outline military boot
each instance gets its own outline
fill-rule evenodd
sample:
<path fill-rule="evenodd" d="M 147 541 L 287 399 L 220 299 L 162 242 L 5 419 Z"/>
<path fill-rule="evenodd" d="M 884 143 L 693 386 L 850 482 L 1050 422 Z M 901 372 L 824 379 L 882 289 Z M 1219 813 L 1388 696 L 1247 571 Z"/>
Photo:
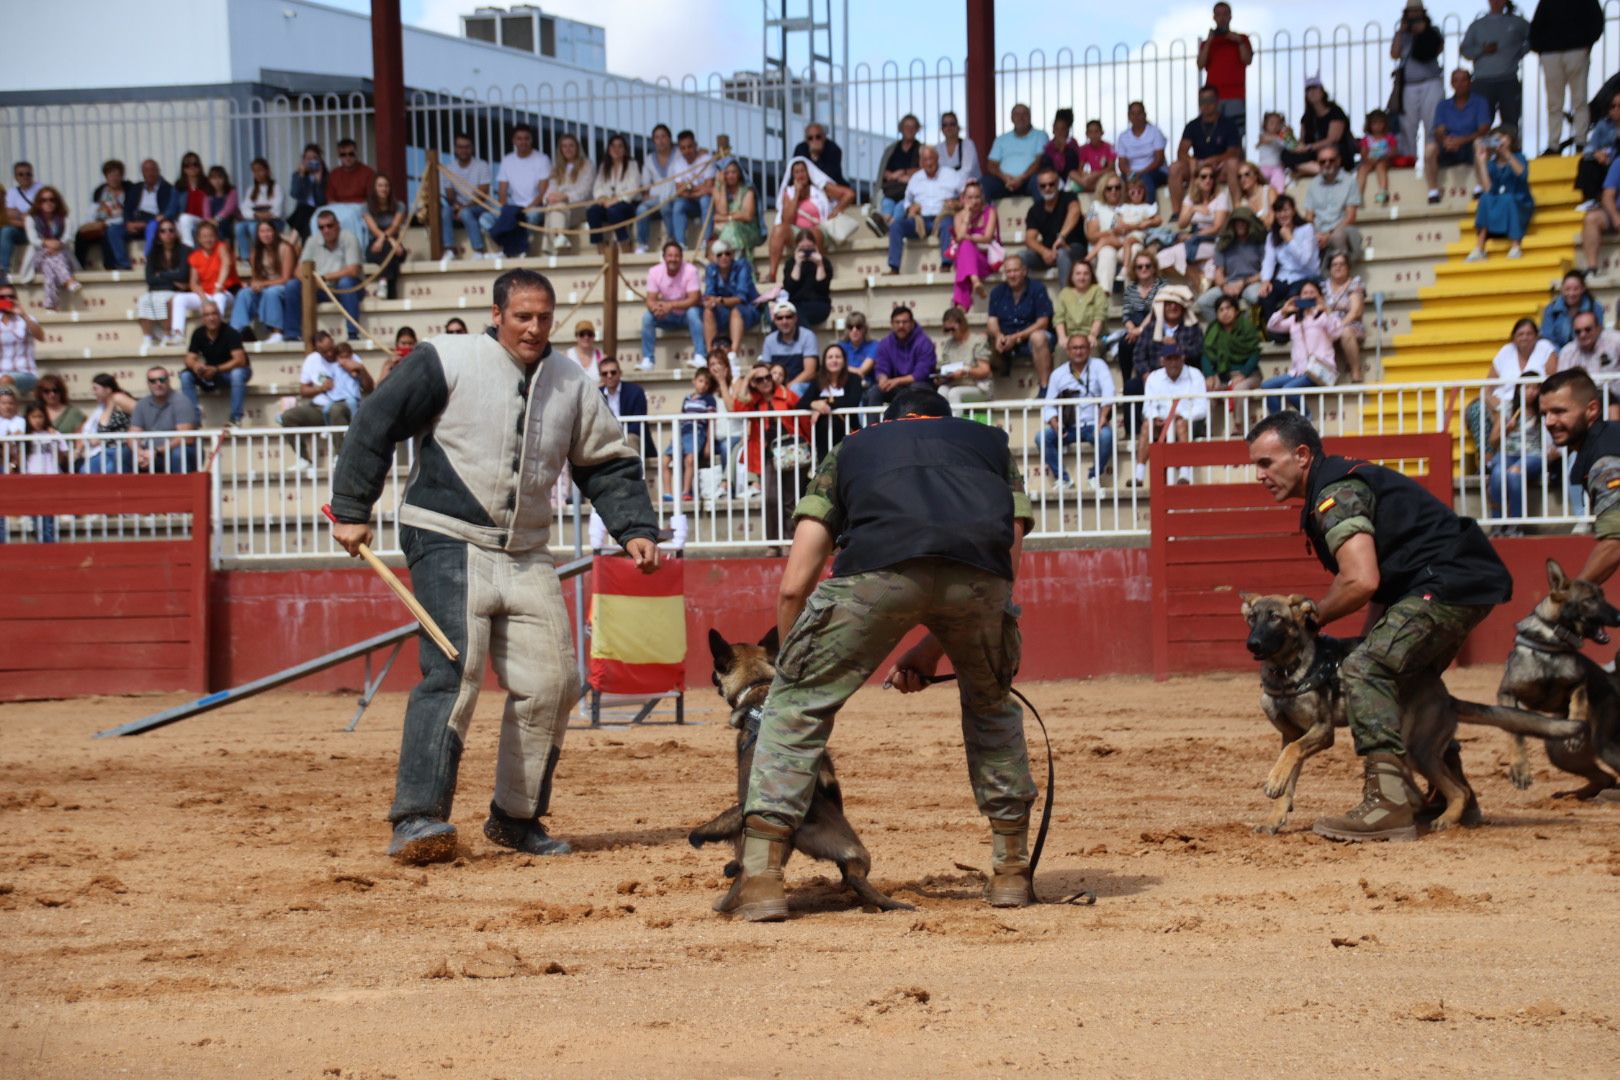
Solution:
<path fill-rule="evenodd" d="M 1318 819 L 1313 827 L 1316 834 L 1333 839 L 1349 841 L 1382 840 L 1415 840 L 1417 835 L 1414 808 L 1419 801 L 1409 782 L 1403 758 L 1391 752 L 1370 753 L 1364 760 L 1364 796 L 1362 802 L 1343 816 Z"/>
<path fill-rule="evenodd" d="M 788 916 L 788 907 L 785 897 L 783 868 L 788 852 L 792 830 L 751 814 L 745 821 L 741 877 L 737 883 L 716 907 L 717 911 L 736 914 L 748 921 L 782 921 Z"/>
<path fill-rule="evenodd" d="M 992 820 L 992 876 L 986 887 L 986 900 L 992 907 L 1018 907 L 1027 906 L 1035 902 L 1027 845 L 1028 840 L 1029 818 L 1027 814 L 1022 819 L 1012 822 Z"/>

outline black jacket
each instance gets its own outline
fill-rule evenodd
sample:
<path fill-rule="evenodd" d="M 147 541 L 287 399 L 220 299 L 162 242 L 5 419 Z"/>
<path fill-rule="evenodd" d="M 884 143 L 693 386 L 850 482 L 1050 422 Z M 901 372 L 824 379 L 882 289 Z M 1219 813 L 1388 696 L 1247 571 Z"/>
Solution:
<path fill-rule="evenodd" d="M 1529 42 L 1532 52 L 1545 53 L 1589 49 L 1602 38 L 1604 18 L 1600 0 L 1540 0 L 1531 20 Z"/>

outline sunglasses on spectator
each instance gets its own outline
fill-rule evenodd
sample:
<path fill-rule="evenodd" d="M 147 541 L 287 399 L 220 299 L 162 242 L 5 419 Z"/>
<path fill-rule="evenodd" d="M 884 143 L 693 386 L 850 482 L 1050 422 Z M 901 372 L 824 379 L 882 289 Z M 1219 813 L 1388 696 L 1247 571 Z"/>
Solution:
<path fill-rule="evenodd" d="M 820 142 L 824 142 L 827 137 L 823 135 L 811 135 L 807 137 L 807 141 L 813 143 Z"/>
<path fill-rule="evenodd" d="M 942 123 L 942 127 L 955 128 L 959 126 L 958 122 L 954 120 L 948 120 L 943 122 Z"/>
<path fill-rule="evenodd" d="M 784 313 L 773 317 L 775 321 L 790 321 L 796 317 L 793 315 Z"/>
<path fill-rule="evenodd" d="M 757 377 L 750 380 L 750 384 L 756 386 L 765 386 L 770 384 L 771 380 L 769 376 L 765 376 L 763 377 Z"/>
<path fill-rule="evenodd" d="M 167 384 L 170 380 L 169 376 L 165 375 L 160 377 L 148 377 L 147 382 L 152 385 Z"/>
<path fill-rule="evenodd" d="M 1057 190 L 1058 184 L 1054 182 L 1052 183 L 1039 183 L 1038 186 L 1039 190 L 1046 191 Z"/>
<path fill-rule="evenodd" d="M 341 151 L 338 156 L 342 159 L 354 158 L 357 155 L 352 151 Z"/>
<path fill-rule="evenodd" d="M 590 338 L 594 339 L 596 336 L 595 331 L 586 330 L 580 331 L 576 334 L 576 338 Z"/>
<path fill-rule="evenodd" d="M 51 386 L 42 386 L 37 389 L 40 394 L 47 394 L 56 395 L 62 392 L 55 387 Z"/>

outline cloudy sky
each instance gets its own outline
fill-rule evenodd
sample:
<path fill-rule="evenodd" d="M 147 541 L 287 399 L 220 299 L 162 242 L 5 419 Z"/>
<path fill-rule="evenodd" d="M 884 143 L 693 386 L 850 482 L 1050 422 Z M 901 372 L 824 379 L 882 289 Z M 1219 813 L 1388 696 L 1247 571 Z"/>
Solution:
<path fill-rule="evenodd" d="M 548 13 L 590 22 L 607 28 L 608 68 L 613 74 L 652 78 L 758 68 L 761 56 L 762 3 L 758 0 L 701 0 L 673 3 L 644 0 L 545 0 L 538 5 Z M 1025 57 L 1034 49 L 1066 46 L 1076 52 L 1094 43 L 1107 55 L 1121 41 L 1134 48 L 1145 41 L 1193 40 L 1209 27 L 1211 3 L 1122 4 L 1104 0 L 1054 5 L 1005 1 L 997 8 L 997 50 Z M 878 69 L 888 59 L 960 59 L 965 53 L 965 4 L 958 0 L 941 4 L 916 0 L 856 0 L 850 6 L 850 61 Z M 1401 0 L 1342 0 L 1325 8 L 1295 0 L 1235 0 L 1234 28 L 1268 38 L 1281 29 L 1297 34 L 1313 24 L 1329 39 L 1332 26 L 1314 13 L 1328 10 L 1358 38 L 1369 21 L 1392 26 L 1402 5 Z M 480 0 L 401 0 L 407 24 L 459 35 L 459 15 L 476 9 Z M 1434 0 L 1428 6 L 1438 21 L 1449 14 L 1466 22 L 1485 7 L 1483 1 Z M 369 12 L 370 0 L 326 0 L 335 6 Z M 1056 9 L 1071 30 L 1053 42 L 1053 14 Z M 842 0 L 833 0 L 834 20 L 841 16 Z M 841 32 L 835 29 L 835 49 L 841 47 Z M 1535 5 L 1528 0 L 1520 5 L 1527 12 Z"/>

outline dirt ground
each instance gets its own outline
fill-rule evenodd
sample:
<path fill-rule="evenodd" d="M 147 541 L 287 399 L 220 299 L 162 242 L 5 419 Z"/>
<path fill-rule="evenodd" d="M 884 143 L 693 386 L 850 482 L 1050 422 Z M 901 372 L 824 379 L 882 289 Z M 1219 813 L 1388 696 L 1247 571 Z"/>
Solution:
<path fill-rule="evenodd" d="M 432 869 L 397 868 L 383 854 L 403 697 L 379 698 L 356 735 L 343 733 L 353 698 L 286 693 L 258 698 L 139 738 L 91 742 L 93 731 L 155 711 L 162 699 L 112 699 L 0 707 L 0 1074 L 8 1076 L 687 1076 L 1100 1074 L 1105 1075 L 1330 1074 L 1614 1076 L 1620 1041 L 1620 802 L 1565 803 L 1538 747 L 1536 786 L 1522 793 L 1506 782 L 1506 735 L 1465 728 L 1464 759 L 1487 815 L 1485 827 L 1399 845 L 1339 846 L 1308 834 L 1311 818 L 1354 803 L 1360 786 L 1348 738 L 1306 767 L 1294 822 L 1282 836 L 1254 836 L 1276 740 L 1258 711 L 1254 676 L 1171 680 L 1115 679 L 1028 687 L 1054 731 L 1059 773 L 1057 814 L 1037 885 L 1043 895 L 1094 889 L 1097 904 L 994 912 L 977 898 L 989 839 L 971 804 L 949 690 L 907 697 L 865 690 L 841 719 L 833 744 L 852 818 L 874 855 L 874 882 L 918 909 L 881 915 L 853 908 L 826 864 L 789 864 L 794 919 L 782 925 L 740 925 L 710 913 L 728 852 L 688 847 L 685 832 L 727 804 L 734 786 L 733 738 L 708 688 L 693 693 L 692 726 L 571 731 L 558 776 L 552 828 L 582 850 L 550 861 L 498 853 L 481 837 L 500 703 L 486 694 L 472 732 L 456 814 L 464 856 Z M 1453 691 L 1491 701 L 1498 671 L 1453 672 Z"/>

